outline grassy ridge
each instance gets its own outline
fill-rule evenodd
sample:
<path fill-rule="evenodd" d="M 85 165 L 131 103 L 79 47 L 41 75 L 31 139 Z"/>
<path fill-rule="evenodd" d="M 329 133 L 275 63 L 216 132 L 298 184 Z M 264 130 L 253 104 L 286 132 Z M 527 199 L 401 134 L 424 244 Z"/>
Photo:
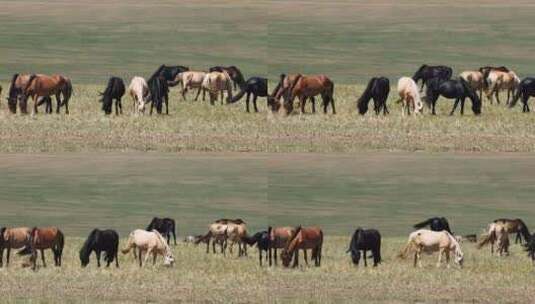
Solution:
<path fill-rule="evenodd" d="M 81 269 L 77 255 L 83 239 L 67 238 L 64 259 L 64 266 L 59 269 L 53 267 L 41 268 L 35 273 L 28 269 L 20 269 L 21 258 L 15 257 L 10 268 L 0 270 L 2 301 L 6 303 L 18 303 L 28 299 L 37 299 L 41 302 L 178 302 L 259 302 L 326 303 L 359 301 L 368 303 L 447 302 L 510 303 L 531 303 L 535 280 L 530 262 L 518 246 L 512 246 L 512 255 L 505 258 L 491 257 L 488 248 L 477 250 L 473 244 L 462 244 L 465 255 L 465 266 L 461 271 L 456 267 L 439 270 L 435 268 L 436 256 L 424 256 L 424 269 L 414 269 L 410 260 L 400 260 L 395 257 L 406 238 L 384 238 L 382 250 L 383 262 L 377 269 L 354 268 L 346 252 L 348 237 L 334 237 L 327 235 L 324 244 L 322 266 L 318 268 L 302 266 L 299 270 L 259 267 L 255 249 L 250 249 L 248 258 L 225 257 L 205 254 L 204 247 L 180 244 L 174 250 L 177 263 L 173 269 L 167 269 L 161 266 L 161 257 L 156 267 L 150 265 L 141 271 L 130 256 L 120 256 L 121 269 L 97 269 L 93 259 L 88 269 Z"/>

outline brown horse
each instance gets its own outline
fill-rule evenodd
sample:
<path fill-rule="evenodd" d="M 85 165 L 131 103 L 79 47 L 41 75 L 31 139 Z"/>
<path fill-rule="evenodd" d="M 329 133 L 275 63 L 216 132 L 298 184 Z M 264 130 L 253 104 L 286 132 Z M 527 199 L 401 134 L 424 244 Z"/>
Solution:
<path fill-rule="evenodd" d="M 7 249 L 6 262 L 6 267 L 9 266 L 11 249 L 19 249 L 29 245 L 30 235 L 31 229 L 27 227 L 10 228 L 2 227 L 0 230 L 0 267 L 4 266 L 3 265 L 3 255 L 4 249 Z"/>
<path fill-rule="evenodd" d="M 312 103 L 312 112 L 315 113 L 315 96 L 321 95 L 324 113 L 327 113 L 327 108 L 329 104 L 331 105 L 332 113 L 336 114 L 334 99 L 334 84 L 326 75 L 310 75 L 306 76 L 301 74 L 297 74 L 286 76 L 283 74 L 281 77 L 282 84 L 279 90 L 275 96 L 275 100 L 280 100 L 282 95 L 284 102 L 284 107 L 282 107 L 286 112 L 287 115 L 293 111 L 293 101 L 297 96 L 301 110 L 301 113 L 305 113 L 306 100 L 310 99 Z"/>
<path fill-rule="evenodd" d="M 22 96 L 23 89 L 28 85 L 28 82 L 32 74 L 14 74 L 9 88 L 7 100 L 8 102 L 8 107 L 11 113 L 15 114 L 17 110 L 17 102 L 19 105 L 21 113 L 26 114 L 27 112 L 27 107 L 21 103 L 19 103 L 20 97 Z M 41 74 L 37 74 L 41 76 Z"/>
<path fill-rule="evenodd" d="M 46 267 L 46 264 L 44 252 L 45 249 L 51 249 L 53 253 L 55 266 L 61 266 L 62 256 L 64 245 L 64 236 L 62 232 L 56 227 L 50 227 L 40 228 L 34 227 L 30 233 L 30 239 L 29 241 L 30 245 L 18 253 L 22 255 L 31 254 L 32 268 L 35 270 L 37 266 L 37 250 L 40 250 L 43 264 L 43 267 Z"/>
<path fill-rule="evenodd" d="M 50 96 L 55 95 L 57 103 L 56 113 L 60 114 L 60 106 L 65 106 L 65 113 L 69 115 L 68 103 L 72 93 L 72 84 L 69 78 L 59 75 L 55 75 L 49 76 L 32 74 L 26 86 L 22 92 L 22 104 L 26 106 L 28 98 L 32 97 L 34 104 L 32 115 L 36 113 L 38 104 L 39 98 L 45 96 Z M 61 95 L 63 98 L 63 102 L 60 98 Z"/>
<path fill-rule="evenodd" d="M 285 247 L 292 235 L 294 235 L 296 228 L 288 226 L 286 227 L 274 227 L 276 228 L 268 227 L 269 240 L 270 238 L 269 245 L 268 253 L 269 259 L 269 265 L 272 266 L 273 260 L 272 262 L 273 257 L 275 265 L 277 265 L 277 249 L 281 249 L 285 248 Z M 306 250 L 305 253 L 306 255 Z"/>
<path fill-rule="evenodd" d="M 507 233 L 516 233 L 515 243 L 519 242 L 522 244 L 523 242 L 528 243 L 530 240 L 531 236 L 526 224 L 519 218 L 513 219 L 500 218 L 495 220 L 494 219 L 494 223 L 501 224 L 504 226 Z"/>
<path fill-rule="evenodd" d="M 299 225 L 289 240 L 286 245 L 281 254 L 281 258 L 284 266 L 288 268 L 293 256 L 294 260 L 293 267 L 298 267 L 298 251 L 300 250 L 312 249 L 312 258 L 315 262 L 315 266 L 319 267 L 321 264 L 321 255 L 323 240 L 323 231 L 318 227 L 307 227 L 303 228 Z"/>

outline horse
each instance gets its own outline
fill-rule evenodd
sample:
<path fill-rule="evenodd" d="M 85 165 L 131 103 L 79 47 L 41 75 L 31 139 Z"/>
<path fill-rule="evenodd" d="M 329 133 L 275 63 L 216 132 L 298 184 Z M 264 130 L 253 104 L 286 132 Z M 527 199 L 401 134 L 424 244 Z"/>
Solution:
<path fill-rule="evenodd" d="M 150 93 L 149 97 L 149 101 L 151 101 L 150 115 L 152 115 L 154 107 L 156 110 L 157 114 L 162 114 L 163 105 L 165 102 L 166 110 L 166 114 L 169 114 L 168 102 L 169 96 L 168 97 L 169 89 L 168 84 L 163 76 L 152 76 L 147 82 Z"/>
<path fill-rule="evenodd" d="M 295 231 L 286 244 L 281 253 L 281 259 L 284 266 L 288 268 L 293 257 L 294 261 L 292 268 L 298 267 L 298 251 L 300 250 L 312 249 L 312 259 L 314 259 L 316 268 L 317 267 L 321 266 L 322 249 L 323 241 L 323 231 L 318 227 L 304 227 L 298 226 Z"/>
<path fill-rule="evenodd" d="M 21 102 L 23 107 L 26 107 L 28 98 L 31 97 L 34 101 L 34 105 L 32 115 L 37 114 L 38 101 L 39 97 L 55 95 L 56 101 L 57 102 L 56 113 L 60 114 L 60 106 L 65 106 L 65 113 L 69 114 L 68 104 L 72 93 L 72 84 L 69 78 L 59 75 L 50 75 L 52 76 L 44 75 L 32 74 L 29 79 L 26 85 L 22 90 L 22 97 Z M 60 97 L 64 97 L 62 101 Z"/>
<path fill-rule="evenodd" d="M 475 92 L 465 80 L 461 78 L 457 80 L 445 80 L 438 78 L 432 78 L 427 83 L 426 96 L 425 100 L 427 104 L 431 106 L 433 115 L 436 115 L 435 108 L 439 95 L 449 99 L 455 99 L 454 105 L 449 115 L 453 115 L 460 101 L 461 107 L 460 114 L 464 115 L 464 104 L 467 97 L 472 101 L 472 110 L 475 115 L 481 114 L 481 101 Z"/>
<path fill-rule="evenodd" d="M 233 248 L 236 243 L 238 244 L 238 256 L 247 255 L 247 246 L 244 240 L 247 236 L 247 232 L 246 223 L 241 219 L 229 220 L 231 219 L 220 219 L 214 222 L 215 225 L 221 225 L 222 227 L 218 228 L 219 232 L 224 227 L 227 241 L 230 241 L 230 253 L 233 254 Z M 227 246 L 227 242 L 225 242 L 224 251 L 226 251 Z"/>
<path fill-rule="evenodd" d="M 106 253 L 104 258 L 107 263 L 106 267 L 109 267 L 111 263 L 115 260 L 116 268 L 119 268 L 118 255 L 119 237 L 118 233 L 114 230 L 104 230 L 94 229 L 89 235 L 85 242 L 80 250 L 79 255 L 82 267 L 86 267 L 89 263 L 89 259 L 92 252 L 94 251 L 96 255 L 97 261 L 97 266 L 100 267 L 101 266 L 100 262 L 101 254 L 102 250 Z"/>
<path fill-rule="evenodd" d="M 519 99 L 521 99 L 523 106 L 522 112 L 525 113 L 530 112 L 530 109 L 528 103 L 529 98 L 535 96 L 535 77 L 525 77 L 519 84 L 515 94 L 510 104 L 509 103 L 509 108 L 513 108 L 515 106 Z"/>
<path fill-rule="evenodd" d="M 332 114 L 336 114 L 334 98 L 333 99 L 334 91 L 334 83 L 326 76 L 321 74 L 319 75 L 310 75 L 308 76 L 297 74 L 294 80 L 290 82 L 290 87 L 283 87 L 284 93 L 284 101 L 289 113 L 293 110 L 293 101 L 297 96 L 301 109 L 301 113 L 305 114 L 305 106 L 307 99 L 311 98 L 312 104 L 312 112 L 315 113 L 315 96 L 320 95 L 322 99 L 323 111 L 326 115 L 327 109 L 330 103 Z"/>
<path fill-rule="evenodd" d="M 170 244 L 170 240 L 171 234 L 173 235 L 174 243 L 174 245 L 177 245 L 176 240 L 176 227 L 175 220 L 171 218 L 162 218 L 154 217 L 149 224 L 146 229 L 148 231 L 152 231 L 153 229 L 157 230 L 160 234 L 166 238 L 167 238 L 167 243 Z"/>
<path fill-rule="evenodd" d="M 370 99 L 374 99 L 374 110 L 377 116 L 382 110 L 384 115 L 388 114 L 389 112 L 386 104 L 390 90 L 390 83 L 388 78 L 384 77 L 374 77 L 370 79 L 366 88 L 359 99 L 357 101 L 357 107 L 359 114 L 363 115 L 367 112 Z"/>
<path fill-rule="evenodd" d="M 190 70 L 189 67 L 179 65 L 175 66 L 172 66 L 162 65 L 156 70 L 157 76 L 163 77 L 166 81 L 171 82 L 169 81 L 174 81 L 178 74 L 185 72 Z"/>
<path fill-rule="evenodd" d="M 102 104 L 102 109 L 106 115 L 112 114 L 112 109 L 113 101 L 115 98 L 115 111 L 116 115 L 119 115 L 119 109 L 122 115 L 122 106 L 121 99 L 125 92 L 125 87 L 124 83 L 122 79 L 118 77 L 110 77 L 106 88 L 104 92 L 98 93 L 101 97 L 100 101 Z"/>
<path fill-rule="evenodd" d="M 504 225 L 500 223 L 492 223 L 488 225 L 487 233 L 482 236 L 480 241 L 477 246 L 478 249 L 481 249 L 485 245 L 490 243 L 491 249 L 491 255 L 494 255 L 494 244 L 497 243 L 497 251 L 500 256 L 509 255 L 509 247 L 510 243 L 509 240 L 508 233 Z"/>
<path fill-rule="evenodd" d="M 213 72 L 207 73 L 202 83 L 202 88 L 208 91 L 210 96 L 210 101 L 211 105 L 214 105 L 214 101 L 218 99 L 217 98 L 218 93 L 222 94 L 221 95 L 221 104 L 223 104 L 223 94 L 225 90 L 227 93 L 227 99 L 226 97 L 227 104 L 232 98 L 232 81 L 228 74 L 224 71 L 222 72 Z"/>
<path fill-rule="evenodd" d="M 526 225 L 522 220 L 518 218 L 514 219 L 509 219 L 501 218 L 493 221 L 495 223 L 502 224 L 505 228 L 508 234 L 509 233 L 516 233 L 515 244 L 520 242 L 522 245 L 523 239 L 522 241 L 522 237 L 526 243 L 530 240 L 530 234 L 529 230 Z"/>
<path fill-rule="evenodd" d="M 209 252 L 210 239 L 212 242 L 213 252 L 215 255 L 216 251 L 215 247 L 218 243 L 220 246 L 220 252 L 224 255 L 227 253 L 223 250 L 226 247 L 227 237 L 225 229 L 224 231 L 218 230 L 224 226 L 217 224 L 213 224 L 209 226 L 209 230 L 207 234 L 198 236 L 195 237 L 194 244 L 197 245 L 201 243 L 206 243 L 207 246 L 206 251 L 207 255 Z"/>
<path fill-rule="evenodd" d="M 499 92 L 503 90 L 507 90 L 507 97 L 506 104 L 509 104 L 510 97 L 515 95 L 515 93 L 520 83 L 519 77 L 512 71 L 507 72 L 497 71 L 491 71 L 486 79 L 487 85 L 485 91 L 485 93 L 491 104 L 493 103 L 492 95 L 494 94 L 496 98 L 498 104 L 500 105 Z"/>
<path fill-rule="evenodd" d="M 20 255 L 31 255 L 30 260 L 32 264 L 32 269 L 35 270 L 37 266 L 37 250 L 41 251 L 41 256 L 43 267 L 46 267 L 46 263 L 44 250 L 51 249 L 53 253 L 55 266 L 60 267 L 61 266 L 64 243 L 64 233 L 56 227 L 48 227 L 42 228 L 34 227 L 30 233 L 29 245 L 17 253 Z"/>
<path fill-rule="evenodd" d="M 244 85 L 245 81 L 243 75 L 240 70 L 240 69 L 235 66 L 230 66 L 226 67 L 222 66 L 214 66 L 209 69 L 209 72 L 226 72 L 229 76 L 231 79 L 233 83 L 234 89 L 237 89 L 237 86 L 241 88 Z"/>
<path fill-rule="evenodd" d="M 31 229 L 27 227 L 20 227 L 14 228 L 0 227 L 0 267 L 3 267 L 3 253 L 5 249 L 7 249 L 6 260 L 6 267 L 9 266 L 11 249 L 19 249 L 29 245 Z"/>
<path fill-rule="evenodd" d="M 148 231 L 137 229 L 130 233 L 128 238 L 126 247 L 122 251 L 123 254 L 128 254 L 129 251 L 133 249 L 135 255 L 135 250 L 138 249 L 139 266 L 142 267 L 144 263 L 146 263 L 151 254 L 153 255 L 153 266 L 156 262 L 157 256 L 160 255 L 164 257 L 164 266 L 172 266 L 174 263 L 174 257 L 170 248 L 163 236 L 157 230 Z M 145 257 L 144 261 L 141 259 L 144 253 Z"/>
<path fill-rule="evenodd" d="M 274 258 L 274 264 L 277 265 L 277 249 L 284 249 L 289 240 L 295 233 L 296 228 L 288 226 L 284 227 L 277 227 L 273 228 L 268 226 L 269 242 L 269 266 L 272 266 Z M 307 261 L 306 250 L 304 250 L 305 257 L 305 261 Z"/>
<path fill-rule="evenodd" d="M 483 80 L 484 88 L 487 88 L 488 86 L 487 78 L 488 78 L 490 72 L 493 71 L 497 71 L 506 72 L 506 73 L 510 71 L 507 67 L 503 66 L 496 67 L 494 66 L 485 66 L 479 68 L 479 72 L 482 73 L 483 77 Z"/>
<path fill-rule="evenodd" d="M 246 112 L 248 113 L 250 112 L 249 105 L 250 96 L 253 96 L 252 102 L 254 107 L 255 112 L 258 112 L 257 103 L 257 97 L 267 97 L 268 93 L 268 82 L 267 78 L 257 77 L 251 77 L 240 87 L 241 89 L 239 93 L 231 99 L 230 98 L 229 103 L 234 103 L 238 101 L 247 93 L 246 100 Z"/>
<path fill-rule="evenodd" d="M 443 80 L 447 80 L 451 79 L 452 75 L 452 70 L 450 67 L 441 65 L 435 66 L 431 66 L 424 64 L 416 71 L 412 77 L 416 84 L 422 79 L 422 84 L 420 90 L 421 93 L 424 87 L 430 79 L 435 78 L 439 78 Z"/>
<path fill-rule="evenodd" d="M 133 111 L 136 113 L 144 113 L 146 103 L 148 103 L 148 96 L 150 95 L 149 90 L 147 83 L 144 78 L 138 76 L 134 76 L 129 85 L 128 89 L 128 93 L 133 100 Z"/>
<path fill-rule="evenodd" d="M 270 235 L 269 231 L 260 231 L 249 237 L 247 236 L 243 238 L 243 240 L 247 245 L 252 246 L 256 244 L 256 245 L 258 249 L 259 259 L 259 263 L 261 267 L 263 258 L 262 253 L 264 250 L 266 253 L 265 257 L 266 261 L 268 260 L 270 244 Z"/>
<path fill-rule="evenodd" d="M 409 116 L 411 107 L 412 107 L 414 113 L 417 114 L 422 112 L 423 106 L 418 89 L 416 82 L 412 78 L 406 77 L 401 77 L 398 81 L 398 85 L 397 87 L 399 98 L 396 103 L 402 102 L 402 114 L 405 115 L 405 111 Z"/>
<path fill-rule="evenodd" d="M 20 74 L 16 73 L 18 74 L 13 74 L 8 93 L 7 102 L 8 100 L 8 108 L 11 113 L 15 114 L 17 110 L 17 104 L 18 102 L 21 113 L 26 114 L 27 110 L 26 104 L 22 104 L 20 100 L 22 96 L 22 92 L 24 88 L 28 85 L 28 82 L 32 74 Z M 37 74 L 40 75 L 42 74 Z"/>
<path fill-rule="evenodd" d="M 483 98 L 483 91 L 485 87 L 485 83 L 484 80 L 483 75 L 484 74 L 479 71 L 465 71 L 459 74 L 459 78 L 461 78 L 465 80 L 470 86 L 473 90 L 477 92 L 479 91 L 479 97 L 481 101 Z"/>
<path fill-rule="evenodd" d="M 169 86 L 174 86 L 181 82 L 182 86 L 182 90 L 181 93 L 184 100 L 186 100 L 185 94 L 187 93 L 188 89 L 192 89 L 196 88 L 198 89 L 197 94 L 194 100 L 197 101 L 200 94 L 201 90 L 203 91 L 203 95 L 202 100 L 205 101 L 205 96 L 206 90 L 202 90 L 202 84 L 205 77 L 207 73 L 200 71 L 186 71 L 178 74 L 173 82 L 169 82 Z"/>
<path fill-rule="evenodd" d="M 532 260 L 532 263 L 535 267 L 535 234 L 533 234 L 530 238 L 530 239 L 524 246 L 525 249 L 528 253 L 528 258 L 529 256 Z"/>
<path fill-rule="evenodd" d="M 381 235 L 377 230 L 373 229 L 364 229 L 359 227 L 355 230 L 348 248 L 347 253 L 351 252 L 351 255 L 353 263 L 358 266 L 360 259 L 360 251 L 363 251 L 364 266 L 367 267 L 367 260 L 366 251 L 371 249 L 374 263 L 373 267 L 376 267 L 381 261 L 381 256 L 380 252 L 381 244 Z"/>
<path fill-rule="evenodd" d="M 438 269 L 441 265 L 442 259 L 442 255 L 445 255 L 448 269 L 450 266 L 449 264 L 451 252 L 455 256 L 454 261 L 462 268 L 464 259 L 464 255 L 458 242 L 450 233 L 444 230 L 439 232 L 424 229 L 420 229 L 411 233 L 406 246 L 401 251 L 398 257 L 402 258 L 406 258 L 411 251 L 415 251 L 414 258 L 414 268 L 418 265 L 422 268 L 421 257 L 421 253 L 424 252 L 430 254 L 438 251 L 439 253 L 438 261 L 436 265 Z"/>
<path fill-rule="evenodd" d="M 442 231 L 444 230 L 448 232 L 453 235 L 453 233 L 450 228 L 450 226 L 448 220 L 444 217 L 432 217 L 422 222 L 418 223 L 413 226 L 416 229 L 420 229 L 429 226 L 431 231 Z"/>

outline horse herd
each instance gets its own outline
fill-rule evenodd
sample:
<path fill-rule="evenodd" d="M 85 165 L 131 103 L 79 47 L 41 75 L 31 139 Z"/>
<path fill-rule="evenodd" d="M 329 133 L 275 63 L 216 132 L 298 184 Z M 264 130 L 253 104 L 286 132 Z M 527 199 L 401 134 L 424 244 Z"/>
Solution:
<path fill-rule="evenodd" d="M 323 112 L 327 113 L 328 107 L 335 115 L 334 82 L 325 75 L 281 74 L 274 89 L 268 95 L 268 78 L 253 76 L 246 80 L 240 69 L 235 66 L 215 66 L 206 71 L 194 71 L 185 66 L 173 66 L 161 65 L 148 79 L 138 76 L 133 77 L 128 87 L 120 77 L 111 77 L 104 91 L 100 93 L 102 108 L 105 114 L 111 114 L 115 103 L 115 115 L 122 114 L 122 97 L 127 93 L 133 101 L 132 112 L 142 115 L 150 102 L 150 115 L 154 110 L 161 115 L 165 104 L 165 113 L 169 115 L 169 89 L 180 84 L 182 98 L 186 101 L 186 93 L 191 90 L 197 90 L 194 100 L 197 101 L 201 93 L 204 102 L 207 92 L 212 106 L 219 98 L 222 103 L 234 103 L 246 96 L 246 111 L 250 112 L 250 101 L 252 101 L 254 112 L 258 112 L 257 97 L 266 97 L 268 107 L 271 111 L 288 115 L 294 111 L 294 99 L 298 100 L 297 108 L 304 114 L 307 101 L 311 103 L 312 113 L 316 112 L 315 98 L 320 97 L 322 101 Z M 402 103 L 402 114 L 421 113 L 426 103 L 432 115 L 436 115 L 435 105 L 439 97 L 456 100 L 449 115 L 453 115 L 460 103 L 460 113 L 464 115 L 464 104 L 467 97 L 471 100 L 473 114 L 480 115 L 484 93 L 492 105 L 494 98 L 500 103 L 499 92 L 507 91 L 506 104 L 513 108 L 520 99 L 523 104 L 523 112 L 529 112 L 528 98 L 535 95 L 535 78 L 527 77 L 522 80 L 509 68 L 502 66 L 496 67 L 486 66 L 473 71 L 463 71 L 456 80 L 452 78 L 453 72 L 451 67 L 439 65 L 433 66 L 423 64 L 411 77 L 402 77 L 398 80 L 397 89 L 399 97 L 396 103 Z M 22 113 L 28 113 L 27 104 L 30 97 L 34 100 L 32 114 L 39 112 L 38 107 L 44 104 L 46 113 L 52 113 L 52 95 L 56 100 L 56 114 L 64 105 L 65 113 L 69 113 L 69 100 L 72 94 L 72 84 L 69 78 L 61 75 L 25 74 L 14 74 L 8 92 L 8 109 L 15 114 L 18 107 Z M 368 111 L 369 103 L 373 98 L 375 114 L 389 114 L 387 102 L 390 91 L 390 80 L 385 77 L 372 77 L 362 95 L 357 100 L 357 112 L 363 115 Z M 238 88 L 239 92 L 235 96 L 232 91 Z M 421 96 L 425 86 L 425 96 Z M 421 82 L 420 90 L 417 86 Z"/>
<path fill-rule="evenodd" d="M 260 267 L 265 259 L 270 266 L 276 265 L 279 256 L 284 267 L 299 267 L 299 250 L 303 253 L 305 264 L 308 265 L 307 249 L 311 251 L 311 257 L 317 267 L 321 266 L 324 234 L 321 228 L 316 226 L 305 227 L 297 226 L 269 227 L 252 235 L 248 233 L 246 223 L 241 219 L 219 219 L 210 224 L 206 234 L 186 237 L 183 242 L 197 244 L 206 243 L 206 253 L 210 253 L 210 241 L 212 245 L 212 252 L 216 254 L 216 246 L 220 246 L 220 252 L 226 256 L 227 247 L 232 255 L 234 246 L 238 244 L 238 256 L 247 256 L 247 246 L 257 246 Z M 509 255 L 509 233 L 516 233 L 516 243 L 523 245 L 535 266 L 535 234 L 531 235 L 525 223 L 520 219 L 496 219 L 488 225 L 485 233 L 478 238 L 476 234 L 461 236 L 454 235 L 446 218 L 442 217 L 434 217 L 414 225 L 415 231 L 411 233 L 406 244 L 400 251 L 398 258 L 406 258 L 413 253 L 415 266 L 422 266 L 420 254 L 438 252 L 437 268 L 441 266 L 443 256 L 449 269 L 451 256 L 459 267 L 463 267 L 464 255 L 460 244 L 464 240 L 478 242 L 477 249 L 489 244 L 493 256 L 495 244 L 499 256 Z M 38 250 L 41 252 L 42 265 L 46 268 L 45 250 L 49 248 L 53 252 L 55 266 L 61 266 L 65 240 L 62 231 L 56 227 L 37 228 L 19 227 L 13 228 L 1 227 L 0 232 L 0 267 L 3 267 L 3 256 L 6 249 L 6 268 L 9 264 L 11 249 L 18 250 L 18 255 L 28 255 L 30 260 L 23 262 L 22 266 L 37 269 Z M 141 268 L 152 255 L 153 266 L 158 256 L 162 256 L 164 266 L 171 266 L 176 262 L 170 246 L 172 235 L 176 246 L 176 225 L 174 219 L 154 217 L 146 229 L 136 229 L 130 233 L 121 252 L 125 254 L 131 252 Z M 113 263 L 119 268 L 119 234 L 113 230 L 93 229 L 79 251 L 80 266 L 85 267 L 90 263 L 90 256 L 94 251 L 99 268 L 103 252 L 107 268 Z M 358 266 L 361 259 L 367 267 L 367 253 L 371 252 L 374 267 L 381 263 L 381 233 L 375 229 L 364 229 L 359 227 L 353 233 L 346 253 L 350 253 L 353 264 Z"/>

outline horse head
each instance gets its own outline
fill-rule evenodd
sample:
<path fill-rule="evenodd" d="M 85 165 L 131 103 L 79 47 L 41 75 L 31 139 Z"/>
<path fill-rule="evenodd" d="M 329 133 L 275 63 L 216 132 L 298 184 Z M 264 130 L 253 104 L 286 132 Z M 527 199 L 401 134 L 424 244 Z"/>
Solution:
<path fill-rule="evenodd" d="M 288 267 L 292 259 L 293 254 L 296 248 L 292 248 L 292 244 L 297 236 L 300 232 L 302 228 L 301 226 L 298 226 L 295 231 L 290 238 L 289 238 L 285 247 L 282 251 L 281 254 L 281 258 L 282 262 L 285 267 Z"/>
<path fill-rule="evenodd" d="M 473 111 L 475 115 L 477 115 L 481 114 L 481 100 L 475 90 L 473 90 L 471 86 L 462 78 L 459 78 L 459 80 L 463 86 L 466 94 L 471 100 L 472 102 L 472 111 Z"/>

